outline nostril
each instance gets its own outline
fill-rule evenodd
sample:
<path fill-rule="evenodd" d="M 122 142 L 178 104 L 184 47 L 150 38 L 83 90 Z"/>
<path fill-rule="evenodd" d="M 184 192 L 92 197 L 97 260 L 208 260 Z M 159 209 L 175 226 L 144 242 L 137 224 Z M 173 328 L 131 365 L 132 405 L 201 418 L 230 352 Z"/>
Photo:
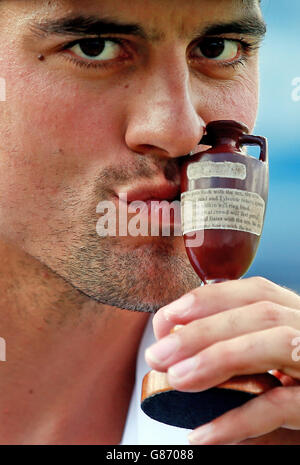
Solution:
<path fill-rule="evenodd" d="M 149 144 L 136 144 L 134 147 L 134 151 L 142 155 L 154 155 L 160 157 L 164 159 L 168 157 L 168 152 L 163 149 L 160 148 L 160 147 Z"/>

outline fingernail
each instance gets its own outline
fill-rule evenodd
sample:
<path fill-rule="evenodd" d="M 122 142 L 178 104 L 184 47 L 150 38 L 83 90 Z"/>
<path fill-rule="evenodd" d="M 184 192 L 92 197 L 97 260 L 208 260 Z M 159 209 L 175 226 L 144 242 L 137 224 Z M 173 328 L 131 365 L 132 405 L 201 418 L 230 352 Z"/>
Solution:
<path fill-rule="evenodd" d="M 208 423 L 189 434 L 188 439 L 191 444 L 197 445 L 202 444 L 208 441 L 211 439 L 213 427 L 213 423 Z"/>
<path fill-rule="evenodd" d="M 183 328 L 185 326 L 183 325 L 175 325 L 170 331 L 171 334 L 174 333 L 179 330 Z"/>
<path fill-rule="evenodd" d="M 178 350 L 180 345 L 180 341 L 178 337 L 174 334 L 162 339 L 156 343 L 146 350 L 145 355 L 146 359 L 156 363 L 160 363 L 166 361 L 172 354 Z"/>
<path fill-rule="evenodd" d="M 195 358 L 193 358 L 195 357 L 189 358 L 170 367 L 168 372 L 171 377 L 177 380 L 177 379 L 185 377 L 187 375 L 193 371 L 194 371 L 196 364 Z"/>
<path fill-rule="evenodd" d="M 174 316 L 179 316 L 183 317 L 185 316 L 190 312 L 191 308 L 195 301 L 195 295 L 190 293 L 185 295 L 176 301 L 164 307 L 163 310 L 164 315 L 167 320 L 171 317 Z"/>

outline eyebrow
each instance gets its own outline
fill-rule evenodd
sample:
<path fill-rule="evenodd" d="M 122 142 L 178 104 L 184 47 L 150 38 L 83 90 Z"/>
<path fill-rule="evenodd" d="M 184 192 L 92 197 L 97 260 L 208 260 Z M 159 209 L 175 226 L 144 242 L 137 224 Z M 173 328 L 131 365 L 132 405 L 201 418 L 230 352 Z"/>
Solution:
<path fill-rule="evenodd" d="M 110 19 L 103 19 L 93 16 L 86 16 L 80 15 L 78 16 L 67 16 L 59 19 L 49 20 L 44 22 L 31 24 L 30 28 L 36 35 L 69 35 L 84 36 L 89 35 L 98 36 L 104 34 L 116 34 L 114 33 L 133 35 L 139 35 L 146 39 L 146 33 L 138 24 L 123 24 L 112 18 Z"/>
<path fill-rule="evenodd" d="M 264 37 L 267 30 L 265 22 L 260 18 L 256 16 L 249 16 L 251 17 L 246 17 L 240 20 L 227 23 L 220 23 L 212 25 L 208 25 L 205 29 L 204 32 L 205 35 L 217 35 L 233 33 L 238 34 L 243 34 L 258 37 Z"/>
<path fill-rule="evenodd" d="M 68 35 L 84 37 L 87 36 L 101 36 L 105 34 L 114 34 L 135 35 L 148 40 L 153 41 L 162 40 L 165 34 L 153 30 L 149 35 L 139 24 L 124 24 L 113 18 L 101 18 L 93 16 L 86 16 L 82 15 L 76 16 L 72 15 L 61 18 L 38 23 L 31 23 L 30 28 L 33 33 L 38 36 L 61 35 Z M 262 38 L 266 32 L 266 25 L 260 17 L 256 16 L 247 16 L 231 22 L 226 22 L 207 24 L 201 31 L 197 31 L 193 36 L 202 36 L 228 34 L 228 33 L 243 34 Z"/>

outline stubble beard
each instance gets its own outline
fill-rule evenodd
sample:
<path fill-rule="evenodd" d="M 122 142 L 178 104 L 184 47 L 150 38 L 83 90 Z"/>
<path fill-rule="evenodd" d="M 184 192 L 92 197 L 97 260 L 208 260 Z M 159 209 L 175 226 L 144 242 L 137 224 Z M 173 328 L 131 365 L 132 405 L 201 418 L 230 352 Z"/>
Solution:
<path fill-rule="evenodd" d="M 100 237 L 97 233 L 96 226 L 98 218 L 96 208 L 100 200 L 112 201 L 113 195 L 111 187 L 140 179 L 153 179 L 155 175 L 163 170 L 168 180 L 178 175 L 178 167 L 175 161 L 168 162 L 165 167 L 152 164 L 150 168 L 142 156 L 139 162 L 129 169 L 109 167 L 96 175 L 94 180 L 89 181 L 83 190 L 84 194 L 77 189 L 66 188 L 63 198 L 65 199 L 61 213 L 61 221 L 55 224 L 49 237 L 55 238 L 55 242 L 49 243 L 44 251 L 48 257 L 34 255 L 59 276 L 81 293 L 99 303 L 123 309 L 144 312 L 153 312 L 199 286 L 201 282 L 189 262 L 184 246 L 183 238 L 178 236 L 159 237 Z M 52 257 L 51 252 L 59 243 L 64 246 Z M 66 234 L 66 217 L 71 219 Z"/>
<path fill-rule="evenodd" d="M 143 312 L 155 312 L 160 308 L 200 285 L 200 281 L 189 263 L 184 250 L 178 251 L 176 247 L 183 238 L 154 238 L 152 242 L 148 240 L 143 246 L 139 243 L 138 247 L 126 247 L 124 238 L 102 238 L 90 236 L 84 239 L 85 244 L 71 253 L 67 268 L 67 280 L 79 290 L 89 297 L 100 303 L 124 309 Z"/>

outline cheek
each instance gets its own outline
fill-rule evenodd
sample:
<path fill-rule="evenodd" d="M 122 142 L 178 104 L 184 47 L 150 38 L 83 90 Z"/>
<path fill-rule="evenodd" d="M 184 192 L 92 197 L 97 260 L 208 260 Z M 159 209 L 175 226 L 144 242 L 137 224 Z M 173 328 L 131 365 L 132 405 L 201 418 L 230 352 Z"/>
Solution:
<path fill-rule="evenodd" d="M 124 119 L 123 112 L 120 104 L 122 100 L 118 89 L 107 92 L 101 92 L 100 87 L 96 90 L 88 90 L 85 84 L 80 85 L 63 79 L 58 82 L 46 76 L 39 80 L 39 76 L 29 76 L 24 73 L 23 79 L 11 85 L 10 94 L 14 96 L 9 101 L 7 118 L 9 122 L 9 136 L 5 142 L 6 152 L 10 161 L 14 153 L 14 164 L 15 168 L 19 167 L 23 175 L 32 173 L 33 180 L 39 184 L 38 178 L 42 178 L 46 186 L 46 179 L 50 183 L 54 180 L 51 174 L 55 174 L 56 181 L 63 178 L 65 183 L 76 173 L 83 175 L 91 169 L 102 167 L 119 160 L 122 139 Z"/>
<path fill-rule="evenodd" d="M 249 128 L 251 133 L 253 131 L 255 124 L 257 115 L 258 105 L 258 87 L 257 82 L 250 80 L 245 79 L 236 83 L 235 89 L 230 92 L 230 91 L 224 95 L 224 101 L 228 108 L 232 107 L 232 112 L 236 117 L 239 121 L 244 122 Z"/>
<path fill-rule="evenodd" d="M 0 197 L 5 200 L 1 206 L 1 223 L 2 231 L 18 232 L 32 234 L 36 224 L 37 230 L 34 235 L 47 230 L 49 224 L 54 225 L 63 219 L 67 222 L 74 218 L 74 208 L 69 207 L 79 201 L 86 205 L 86 200 L 98 174 L 109 164 L 119 163 L 120 158 L 124 119 L 119 91 L 116 87 L 115 92 L 87 91 L 86 85 L 75 84 L 63 80 L 56 82 L 45 77 L 39 80 L 38 76 L 24 73 L 21 80 L 7 78 L 9 99 L 3 117 L 6 122 L 6 130 L 0 134 L 0 144 L 3 149 L 0 155 L 2 170 L 0 174 Z"/>
<path fill-rule="evenodd" d="M 39 149 L 50 155 L 60 148 L 74 160 L 81 161 L 83 156 L 88 160 L 99 159 L 99 154 L 104 161 L 109 156 L 103 148 L 110 146 L 120 139 L 120 134 L 122 130 L 122 110 L 120 104 L 122 100 L 117 92 L 103 93 L 99 92 L 87 92 L 84 86 L 71 86 L 63 82 L 58 85 L 50 85 L 45 90 L 42 86 L 39 92 L 23 94 L 22 104 L 17 103 L 19 114 L 19 120 L 24 128 L 24 120 L 28 131 L 27 143 L 34 149 L 35 143 L 39 141 Z M 30 120 L 26 119 L 26 114 L 30 116 Z"/>
<path fill-rule="evenodd" d="M 203 108 L 203 119 L 207 122 L 220 119 L 230 119 L 242 122 L 248 126 L 251 132 L 255 125 L 257 114 L 259 96 L 258 85 L 258 77 L 254 72 L 251 77 L 243 76 L 233 81 L 220 81 L 212 85 L 208 85 L 205 90 L 202 102 Z"/>

